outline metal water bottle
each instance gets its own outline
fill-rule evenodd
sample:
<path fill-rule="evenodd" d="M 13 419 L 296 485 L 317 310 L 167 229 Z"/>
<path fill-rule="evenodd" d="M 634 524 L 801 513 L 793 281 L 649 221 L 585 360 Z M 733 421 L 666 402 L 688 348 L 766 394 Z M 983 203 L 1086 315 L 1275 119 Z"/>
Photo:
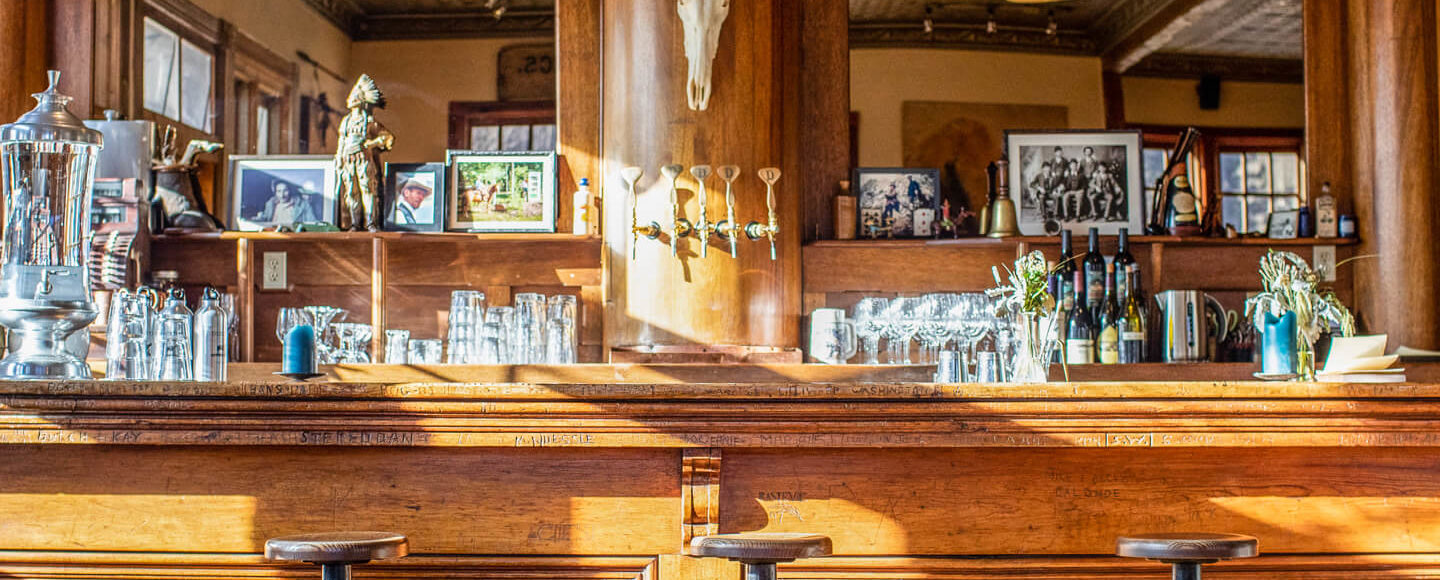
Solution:
<path fill-rule="evenodd" d="M 200 305 L 194 315 L 194 345 L 192 350 L 194 358 L 194 380 L 204 382 L 223 382 L 227 380 L 227 374 L 229 327 L 229 314 L 220 305 L 220 293 L 212 287 L 206 287 L 203 293 Z"/>

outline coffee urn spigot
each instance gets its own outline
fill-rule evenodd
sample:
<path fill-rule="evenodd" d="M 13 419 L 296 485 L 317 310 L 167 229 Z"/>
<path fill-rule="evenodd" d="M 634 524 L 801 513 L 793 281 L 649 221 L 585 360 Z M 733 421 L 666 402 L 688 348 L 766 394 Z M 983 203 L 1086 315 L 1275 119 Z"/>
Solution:
<path fill-rule="evenodd" d="M 83 379 L 92 377 L 86 362 L 64 350 L 69 335 L 84 330 L 98 315 L 92 299 L 87 261 L 92 188 L 97 155 L 103 144 L 100 132 L 88 128 L 66 108 L 71 99 L 57 92 L 59 71 L 49 71 L 49 88 L 34 95 L 38 105 L 15 122 L 0 127 L 0 181 L 3 185 L 5 227 L 0 235 L 0 323 L 12 332 L 19 346 L 0 362 L 0 378 L 28 380 Z"/>

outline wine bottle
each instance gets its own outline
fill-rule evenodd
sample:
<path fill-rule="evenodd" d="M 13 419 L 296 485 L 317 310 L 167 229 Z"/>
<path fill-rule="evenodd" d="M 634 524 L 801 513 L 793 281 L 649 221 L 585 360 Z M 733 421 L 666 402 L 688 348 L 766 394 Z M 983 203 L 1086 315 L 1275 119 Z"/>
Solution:
<path fill-rule="evenodd" d="M 1121 364 L 1143 363 L 1147 355 L 1148 327 L 1143 305 L 1138 264 L 1130 264 L 1127 277 L 1130 290 L 1124 304 L 1118 321 L 1119 343 L 1118 359 Z"/>
<path fill-rule="evenodd" d="M 1130 268 L 1137 265 L 1135 259 L 1128 249 L 1128 228 L 1123 228 L 1119 230 L 1117 251 L 1112 260 L 1114 267 L 1114 273 L 1116 293 L 1116 302 L 1122 310 L 1127 301 L 1132 289 L 1130 285 Z"/>
<path fill-rule="evenodd" d="M 1067 324 L 1065 345 L 1066 349 L 1066 364 L 1090 364 L 1094 363 L 1095 334 L 1091 313 L 1085 300 L 1076 300 L 1074 307 L 1070 314 Z M 1074 278 L 1077 287 L 1083 283 L 1083 275 L 1082 271 L 1075 271 Z"/>
<path fill-rule="evenodd" d="M 1074 273 L 1076 269 L 1072 260 L 1073 249 L 1072 242 L 1072 235 L 1070 231 L 1066 230 L 1061 232 L 1061 246 L 1059 262 L 1052 276 L 1055 280 L 1058 294 L 1055 295 L 1060 310 L 1067 312 L 1074 308 L 1076 288 L 1074 281 Z"/>
<path fill-rule="evenodd" d="M 1084 300 L 1092 316 L 1098 314 L 1104 297 L 1106 262 L 1100 252 L 1098 228 L 1089 228 L 1088 250 L 1082 263 L 1082 268 L 1084 273 L 1083 284 Z"/>
<path fill-rule="evenodd" d="M 1098 315 L 1096 349 L 1096 361 L 1102 364 L 1118 364 L 1119 332 L 1117 322 L 1120 312 L 1116 302 L 1116 288 L 1113 264 L 1108 264 L 1107 269 L 1107 275 L 1105 279 L 1105 292 L 1100 311 Z"/>

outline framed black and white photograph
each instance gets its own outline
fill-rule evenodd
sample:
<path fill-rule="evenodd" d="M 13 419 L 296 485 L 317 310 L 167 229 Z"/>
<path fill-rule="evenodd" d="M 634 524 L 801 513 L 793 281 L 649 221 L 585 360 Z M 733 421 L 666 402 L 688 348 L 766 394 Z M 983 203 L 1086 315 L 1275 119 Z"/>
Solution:
<path fill-rule="evenodd" d="M 1270 213 L 1268 220 L 1267 236 L 1271 239 L 1296 239 L 1298 235 L 1299 210 L 1289 210 L 1287 211 L 1277 211 Z"/>
<path fill-rule="evenodd" d="M 384 231 L 443 232 L 446 226 L 444 218 L 446 192 L 445 183 L 447 171 L 444 163 L 409 164 L 404 163 L 387 163 L 385 169 L 385 182 L 383 203 L 384 213 Z"/>
<path fill-rule="evenodd" d="M 552 152 L 500 152 L 448 151 L 447 155 L 449 191 L 446 210 L 446 229 L 453 231 L 480 232 L 554 232 L 556 219 L 556 155 Z"/>
<path fill-rule="evenodd" d="M 1095 226 L 1102 235 L 1116 235 L 1122 227 L 1134 232 L 1142 231 L 1144 223 L 1144 189 L 1142 185 L 1141 136 L 1140 131 L 1007 131 L 1005 136 L 1012 196 L 1019 210 L 1018 223 L 1022 235 L 1046 235 L 1048 222 L 1052 231 L 1062 229 L 1083 233 Z"/>
<path fill-rule="evenodd" d="M 857 197 L 858 230 L 861 237 L 874 238 L 923 238 L 932 237 L 941 203 L 938 169 L 893 168 L 856 168 L 852 178 Z"/>
<path fill-rule="evenodd" d="M 322 222 L 336 225 L 338 207 L 335 190 L 336 176 L 333 158 L 325 155 L 308 155 L 304 156 L 231 156 L 229 166 L 230 199 L 228 205 L 228 223 L 231 229 L 242 231 L 261 231 L 269 228 L 282 227 L 293 230 L 297 224 Z"/>

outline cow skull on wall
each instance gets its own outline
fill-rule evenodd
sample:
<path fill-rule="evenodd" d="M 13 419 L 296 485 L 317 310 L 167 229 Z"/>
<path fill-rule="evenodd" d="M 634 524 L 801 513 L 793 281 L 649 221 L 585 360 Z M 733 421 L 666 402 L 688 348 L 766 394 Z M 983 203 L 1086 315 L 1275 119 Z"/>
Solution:
<path fill-rule="evenodd" d="M 715 56 L 722 25 L 729 12 L 730 0 L 678 0 L 678 11 L 684 27 L 684 45 L 688 66 L 686 89 L 689 108 L 693 110 L 706 110 L 712 90 L 711 81 L 712 63 Z"/>

